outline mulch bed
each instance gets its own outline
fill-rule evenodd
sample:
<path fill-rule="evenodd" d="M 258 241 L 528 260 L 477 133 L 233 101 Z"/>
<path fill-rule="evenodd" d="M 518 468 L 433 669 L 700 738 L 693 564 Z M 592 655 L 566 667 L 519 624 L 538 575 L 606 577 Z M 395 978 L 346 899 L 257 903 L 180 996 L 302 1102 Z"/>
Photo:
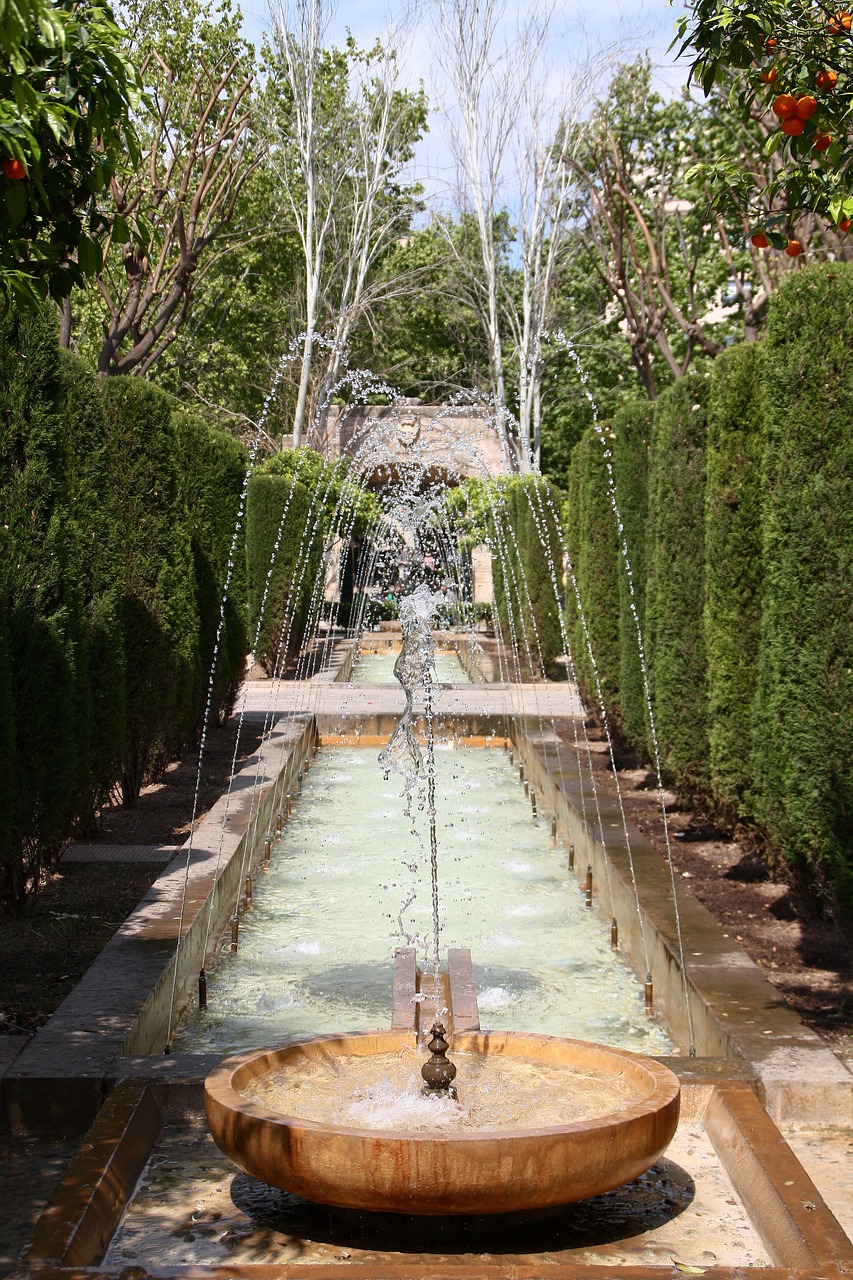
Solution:
<path fill-rule="evenodd" d="M 678 805 L 673 796 L 667 795 L 667 817 L 674 870 L 698 899 L 784 995 L 806 1024 L 820 1034 L 842 1057 L 853 1058 L 853 947 L 835 921 L 796 899 L 782 872 L 772 872 L 745 832 L 742 838 L 728 838 L 700 813 Z M 666 848 L 658 790 L 652 776 L 629 757 L 616 756 L 626 815 L 663 856 Z M 596 753 L 595 760 L 602 787 L 615 794 L 613 773 L 606 753 Z"/>

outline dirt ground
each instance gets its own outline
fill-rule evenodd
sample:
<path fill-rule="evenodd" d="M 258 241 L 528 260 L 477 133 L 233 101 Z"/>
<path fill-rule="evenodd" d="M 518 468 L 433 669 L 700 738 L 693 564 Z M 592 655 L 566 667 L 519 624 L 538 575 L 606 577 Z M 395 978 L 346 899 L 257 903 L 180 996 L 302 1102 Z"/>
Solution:
<path fill-rule="evenodd" d="M 853 1060 L 853 949 L 832 918 L 819 918 L 796 902 L 785 879 L 772 874 L 745 834 L 743 842 L 725 837 L 701 814 L 679 806 L 673 795 L 665 793 L 667 820 L 674 869 L 698 899 L 756 963 L 808 1026 L 820 1033 L 840 1056 Z M 617 756 L 618 775 L 627 816 L 664 857 L 666 848 L 659 792 L 653 777 L 628 757 L 624 761 Z M 615 794 L 614 776 L 602 741 L 595 757 L 602 785 Z"/>
<path fill-rule="evenodd" d="M 24 914 L 4 917 L 0 929 L 0 1035 L 30 1035 L 41 1026 L 78 981 L 117 928 L 144 895 L 172 855 L 165 854 L 162 863 L 60 863 L 42 892 L 33 898 Z M 145 787 L 135 805 L 124 809 L 119 802 L 105 809 L 98 818 L 98 838 L 88 844 L 179 845 L 189 834 L 198 764 L 197 752 L 190 752 L 183 762 L 172 763 L 158 782 Z M 231 772 L 237 720 L 225 727 L 212 729 L 208 735 L 199 796 L 198 816 L 202 815 L 225 789 Z M 238 770 L 258 746 L 258 726 L 244 723 L 240 738 L 237 766 Z"/>

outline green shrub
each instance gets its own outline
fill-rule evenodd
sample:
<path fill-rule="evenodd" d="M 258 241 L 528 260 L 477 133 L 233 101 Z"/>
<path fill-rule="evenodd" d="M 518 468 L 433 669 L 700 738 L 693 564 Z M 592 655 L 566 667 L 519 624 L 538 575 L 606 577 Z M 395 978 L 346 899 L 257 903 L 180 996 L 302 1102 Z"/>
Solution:
<path fill-rule="evenodd" d="M 146 777 L 180 752 L 193 733 L 202 696 L 198 622 L 191 541 L 181 500 L 179 456 L 170 396 L 137 378 L 115 377 L 101 383 L 111 442 L 111 483 L 122 521 L 120 568 L 126 676 L 125 752 L 121 783 L 124 803 L 129 804 L 135 800 Z"/>
<path fill-rule="evenodd" d="M 0 910 L 14 898 L 14 886 L 17 878 L 14 869 L 18 852 L 14 836 L 15 779 L 16 773 L 15 716 L 11 662 L 11 638 L 5 599 L 0 595 L 0 760 L 3 766 L 0 770 Z M 2 546 L 4 552 L 9 548 L 4 540 Z"/>
<path fill-rule="evenodd" d="M 295 479 L 317 497 L 322 507 L 322 532 L 326 535 L 338 536 L 343 529 L 349 529 L 351 538 L 362 539 L 381 516 L 381 506 L 375 494 L 350 477 L 348 460 L 344 459 L 332 462 L 310 448 L 304 446 L 299 449 L 281 451 L 265 459 L 257 468 L 257 474 L 272 475 Z"/>
<path fill-rule="evenodd" d="M 558 598 L 554 585 L 561 572 L 560 490 L 542 477 L 526 476 L 497 481 L 491 487 L 491 501 L 487 507 L 488 539 L 493 555 L 493 585 L 495 612 L 506 642 L 515 641 L 521 662 L 539 673 L 553 674 L 554 661 L 563 649 Z"/>
<path fill-rule="evenodd" d="M 269 675 L 275 674 L 297 653 L 303 644 L 315 579 L 320 570 L 322 555 L 322 508 L 313 503 L 308 489 L 299 480 L 255 470 L 249 485 L 246 524 L 250 634 L 257 637 L 255 656 Z"/>
<path fill-rule="evenodd" d="M 761 376 L 762 346 L 751 342 L 731 348 L 714 361 L 708 404 L 708 440 L 706 493 L 706 574 L 705 627 L 708 667 L 710 789 L 717 811 L 731 823 L 749 817 L 751 801 L 753 700 L 757 683 L 763 573 L 761 512 L 764 439 Z"/>
<path fill-rule="evenodd" d="M 625 736 L 644 756 L 648 756 L 648 713 L 637 627 L 639 621 L 641 636 L 644 632 L 645 615 L 649 453 L 654 406 L 646 400 L 624 404 L 614 417 L 613 471 L 624 545 L 630 567 L 630 580 L 622 549 L 618 552 L 620 669 L 619 680 L 622 727 Z"/>
<path fill-rule="evenodd" d="M 577 680 L 584 702 L 599 716 L 602 701 L 611 726 L 617 730 L 621 725 L 618 550 L 617 530 L 609 493 L 605 453 L 601 438 L 593 427 L 584 433 L 572 454 L 569 475 L 568 547 L 583 612 L 581 619 L 571 581 L 567 589 L 567 611 L 572 624 L 572 640 Z M 605 423 L 599 427 L 609 444 L 612 440 L 611 424 Z"/>
<path fill-rule="evenodd" d="M 754 755 L 758 811 L 774 844 L 781 850 L 801 884 L 828 891 L 848 924 L 853 920 L 853 530 L 853 349 L 849 321 L 853 310 L 853 265 L 826 264 L 791 273 L 772 300 L 764 354 L 764 392 L 766 439 L 766 485 L 764 531 L 765 588 Z"/>
<path fill-rule="evenodd" d="M 0 786 L 0 903 L 15 905 L 40 884 L 61 846 L 76 829 L 88 829 L 99 806 L 120 781 L 125 802 L 133 802 L 145 778 L 180 751 L 194 733 L 206 691 L 200 672 L 212 653 L 225 570 L 243 487 L 247 454 L 240 444 L 175 411 L 172 399 L 139 379 L 96 380 L 74 356 L 59 350 L 54 326 L 46 311 L 19 315 L 10 307 L 0 319 L 0 743 L 5 768 Z M 232 700 L 246 651 L 245 563 L 238 546 L 224 642 L 219 708 Z M 199 628 L 199 599 L 207 603 L 206 632 Z"/>
<path fill-rule="evenodd" d="M 7 716 L 12 715 L 2 735 L 11 757 L 3 764 L 11 780 L 10 809 L 0 829 L 6 840 L 0 852 L 3 902 L 17 905 L 38 882 L 43 868 L 49 867 L 73 827 L 79 771 L 77 722 L 82 647 L 81 584 L 70 516 L 67 465 L 61 417 L 57 411 L 59 356 L 54 328 L 43 310 L 22 314 L 9 307 L 0 317 L 0 576 L 0 612 L 5 620 L 0 695 Z"/>
<path fill-rule="evenodd" d="M 703 629 L 705 512 L 704 503 L 707 384 L 699 375 L 687 375 L 668 388 L 655 404 L 649 478 L 649 526 L 646 624 L 653 703 L 662 768 L 683 798 L 692 800 L 706 793 L 708 776 L 707 670 Z"/>
<path fill-rule="evenodd" d="M 91 826 L 96 810 L 105 802 L 121 773 L 125 741 L 125 661 L 121 611 L 120 546 L 123 529 L 111 479 L 109 427 L 98 382 L 78 358 L 62 350 L 59 364 L 58 409 L 64 426 L 70 511 L 74 527 L 75 558 L 80 572 L 82 619 L 84 636 L 76 717 L 78 736 L 78 826 L 85 831 Z"/>
<path fill-rule="evenodd" d="M 249 457 L 246 447 L 222 431 L 209 428 L 203 419 L 178 406 L 171 414 L 179 451 L 180 492 L 192 543 L 196 599 L 199 615 L 199 662 L 205 685 L 199 716 L 203 716 L 216 639 L 222 623 L 212 701 L 213 722 L 223 722 L 231 712 L 243 677 L 246 654 L 249 650 L 245 544 L 245 531 L 242 521 L 234 544 Z M 223 596 L 231 560 L 229 587 L 223 610 Z"/>

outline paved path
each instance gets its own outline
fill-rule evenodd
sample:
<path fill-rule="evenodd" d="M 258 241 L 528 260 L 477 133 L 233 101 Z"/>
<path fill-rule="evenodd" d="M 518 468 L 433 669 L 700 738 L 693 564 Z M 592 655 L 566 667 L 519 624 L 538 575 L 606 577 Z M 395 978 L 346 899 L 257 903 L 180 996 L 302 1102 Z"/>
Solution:
<path fill-rule="evenodd" d="M 334 716 L 401 714 L 405 704 L 404 691 L 396 684 L 301 683 L 252 680 L 245 687 L 245 703 L 238 697 L 237 710 L 244 705 L 244 713 L 254 719 L 267 713 Z M 521 685 L 443 685 L 435 699 L 435 711 L 440 715 L 536 716 L 546 720 L 581 714 L 581 705 L 574 687 L 568 683 L 549 683 Z M 423 707 L 422 697 L 415 701 L 416 708 Z"/>
<path fill-rule="evenodd" d="M 181 846 L 177 844 L 167 845 L 121 845 L 102 843 L 95 841 L 76 841 L 69 844 L 62 854 L 62 862 L 115 863 L 168 863 Z"/>

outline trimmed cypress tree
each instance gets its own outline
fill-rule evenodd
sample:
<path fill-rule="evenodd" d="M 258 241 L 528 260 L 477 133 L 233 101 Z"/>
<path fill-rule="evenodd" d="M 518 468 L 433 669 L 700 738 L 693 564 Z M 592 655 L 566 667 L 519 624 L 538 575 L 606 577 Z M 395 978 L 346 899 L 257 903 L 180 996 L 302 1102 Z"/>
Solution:
<path fill-rule="evenodd" d="M 250 480 L 247 503 L 247 556 L 249 612 L 251 636 L 259 635 L 254 654 L 269 676 L 282 671 L 285 663 L 302 647 L 314 583 L 322 558 L 322 523 L 312 503 L 309 491 L 302 483 L 287 476 L 255 472 Z M 272 574 L 267 588 L 267 579 L 272 564 Z M 275 547 L 281 529 L 277 554 Z"/>
<path fill-rule="evenodd" d="M 602 699 L 611 725 L 618 730 L 621 726 L 618 552 L 617 530 L 609 493 L 604 446 L 597 432 L 591 427 L 584 434 L 572 453 L 570 468 L 570 490 L 574 495 L 576 518 L 572 523 L 574 547 L 572 557 L 586 625 L 586 634 L 575 606 L 574 651 L 579 686 L 585 702 L 597 715 Z M 600 428 L 609 443 L 612 439 L 612 425 L 604 422 Z"/>
<path fill-rule="evenodd" d="M 13 780 L 10 819 L 2 824 L 6 839 L 1 852 L 3 901 L 17 905 L 38 884 L 43 867 L 49 867 L 73 827 L 79 771 L 77 716 L 79 708 L 79 666 L 83 641 L 80 609 L 81 589 L 70 512 L 62 418 L 58 413 L 59 353 L 53 325 L 44 311 L 20 312 L 8 307 L 0 318 L 0 522 L 3 554 L 0 569 L 0 610 L 6 622 L 0 696 L 14 719 L 3 735 L 12 753 L 8 771 Z"/>
<path fill-rule="evenodd" d="M 614 417 L 613 470 L 624 544 L 630 568 L 630 580 L 622 549 L 618 547 L 620 672 L 619 677 L 622 729 L 629 742 L 644 755 L 648 755 L 648 714 L 637 630 L 637 618 L 644 636 L 646 580 L 649 454 L 654 407 L 648 400 L 624 404 Z"/>
<path fill-rule="evenodd" d="M 580 620 L 575 585 L 580 593 L 580 585 L 577 577 L 582 526 L 580 468 L 570 461 L 567 482 L 567 495 L 562 510 L 562 523 L 565 546 L 569 559 L 565 577 L 564 615 L 566 636 L 571 650 L 571 664 L 576 679 L 580 685 L 583 677 L 580 667 L 586 652 L 586 645 Z"/>
<path fill-rule="evenodd" d="M 100 387 L 110 428 L 112 484 L 122 521 L 121 564 L 123 634 L 126 659 L 126 722 L 125 753 L 121 783 L 124 804 L 134 803 L 145 779 L 178 753 L 192 735 L 202 694 L 194 573 L 191 544 L 181 500 L 177 441 L 172 419 L 173 400 L 163 392 L 137 378 L 121 377 L 102 380 Z"/>
<path fill-rule="evenodd" d="M 4 591 L 0 596 L 0 760 L 2 764 L 0 771 L 0 910 L 12 903 L 16 897 L 18 851 L 15 840 L 15 786 L 17 765 L 15 735 L 15 711 L 11 662 L 11 637 Z M 0 544 L 5 562 L 9 549 L 7 538 L 3 538 Z"/>
<path fill-rule="evenodd" d="M 769 835 L 803 886 L 830 894 L 848 927 L 853 921 L 853 543 L 853 348 L 849 322 L 853 309 L 853 265 L 829 262 L 790 274 L 773 299 L 768 320 L 763 369 L 766 436 L 766 482 L 764 532 L 765 588 L 754 756 L 758 810 Z"/>
<path fill-rule="evenodd" d="M 667 388 L 655 404 L 649 479 L 650 529 L 646 607 L 649 661 L 656 725 L 662 767 L 682 797 L 691 801 L 706 793 L 708 780 L 708 736 L 707 669 L 703 628 L 705 511 L 704 504 L 707 382 L 698 375 L 688 375 Z"/>
<path fill-rule="evenodd" d="M 230 555 L 232 566 L 216 669 L 212 705 L 215 721 L 223 722 L 232 710 L 243 676 L 245 659 L 249 648 L 246 591 L 245 528 L 236 529 L 249 457 L 246 447 L 222 431 L 211 429 L 202 418 L 176 406 L 172 416 L 179 450 L 181 495 L 191 537 L 197 604 L 199 612 L 199 662 L 205 686 L 199 716 L 203 716 L 210 670 L 222 614 L 225 583 Z M 238 536 L 232 552 L 235 530 Z"/>
<path fill-rule="evenodd" d="M 762 346 L 753 342 L 731 348 L 714 361 L 709 392 L 706 494 L 706 571 L 705 630 L 708 666 L 710 788 L 717 811 L 732 824 L 751 815 L 753 703 L 757 684 L 763 574 L 761 510 L 762 506 L 764 434 L 761 378 Z"/>
<path fill-rule="evenodd" d="M 82 617 L 84 634 L 77 713 L 79 764 L 78 799 L 78 824 L 84 832 L 91 826 L 97 809 L 106 801 L 121 772 L 125 739 L 125 663 L 121 600 L 120 555 L 122 515 L 116 503 L 111 477 L 109 427 L 97 380 L 71 352 L 60 351 L 58 406 L 63 423 L 67 454 L 69 504 L 75 538 L 75 555 L 82 582 Z"/>
<path fill-rule="evenodd" d="M 554 586 L 555 577 L 558 585 L 561 571 L 560 491 L 543 477 L 525 476 L 499 481 L 493 486 L 493 503 L 489 512 L 493 553 L 493 587 L 495 606 L 507 643 L 514 635 L 522 664 L 529 663 L 549 674 L 553 671 L 555 658 L 562 652 L 559 605 Z"/>

